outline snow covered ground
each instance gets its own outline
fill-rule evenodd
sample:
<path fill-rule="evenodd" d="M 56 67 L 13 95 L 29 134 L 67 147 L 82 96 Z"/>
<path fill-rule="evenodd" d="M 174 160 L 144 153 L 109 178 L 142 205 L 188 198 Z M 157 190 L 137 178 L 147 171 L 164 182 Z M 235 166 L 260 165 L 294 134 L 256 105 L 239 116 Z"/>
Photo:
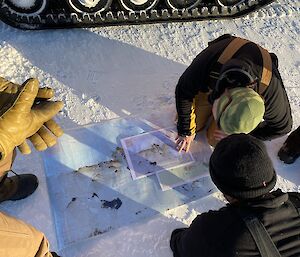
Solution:
<path fill-rule="evenodd" d="M 177 80 L 181 74 L 199 52 L 206 47 L 208 42 L 225 33 L 231 33 L 254 41 L 277 54 L 279 59 L 279 66 L 293 110 L 294 128 L 300 125 L 300 72 L 300 2 L 296 0 L 280 0 L 263 9 L 245 17 L 233 20 L 205 21 L 186 23 L 158 24 L 90 29 L 81 29 L 46 31 L 21 31 L 0 23 L 0 75 L 21 84 L 27 77 L 37 77 L 43 86 L 52 86 L 56 92 L 56 99 L 65 101 L 65 107 L 57 119 L 65 129 L 75 128 L 88 124 L 101 122 L 114 118 L 145 114 L 174 107 L 174 92 Z M 158 215 L 152 218 L 128 225 L 71 245 L 64 249 L 58 249 L 57 237 L 61 236 L 56 234 L 51 210 L 48 189 L 41 154 L 35 152 L 29 156 L 18 155 L 15 164 L 16 172 L 32 172 L 39 177 L 40 185 L 36 193 L 21 201 L 1 204 L 0 209 L 22 219 L 44 231 L 50 241 L 52 250 L 61 250 L 62 256 L 89 257 L 103 256 L 108 257 L 138 257 L 142 256 L 172 257 L 169 247 L 169 238 L 172 230 L 189 224 L 197 214 L 212 209 L 216 209 L 225 204 L 221 195 L 217 193 Z M 299 160 L 292 165 L 285 165 L 278 161 L 276 154 L 286 137 L 266 143 L 279 175 L 277 186 L 286 191 L 300 191 Z"/>

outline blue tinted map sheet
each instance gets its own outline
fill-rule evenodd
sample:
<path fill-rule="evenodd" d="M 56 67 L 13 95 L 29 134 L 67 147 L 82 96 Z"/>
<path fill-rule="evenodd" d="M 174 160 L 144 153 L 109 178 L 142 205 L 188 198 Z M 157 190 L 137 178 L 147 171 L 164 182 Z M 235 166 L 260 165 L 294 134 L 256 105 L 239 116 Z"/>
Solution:
<path fill-rule="evenodd" d="M 161 187 L 160 182 L 155 174 L 134 180 L 131 175 L 121 143 L 122 139 L 156 130 L 160 127 L 170 127 L 174 121 L 167 122 L 162 116 L 163 123 L 156 122 L 157 118 L 151 116 L 146 120 L 133 117 L 112 120 L 67 131 L 60 139 L 58 145 L 43 153 L 44 162 L 50 199 L 55 222 L 59 247 L 63 248 L 70 244 L 96 236 L 100 235 L 114 229 L 134 223 L 146 218 L 150 218 L 157 214 L 208 195 L 215 189 L 212 183 L 204 177 L 184 185 L 179 186 L 169 190 L 163 191 Z M 192 164 L 199 163 L 198 170 L 203 170 L 203 176 L 207 175 L 207 165 L 211 150 L 205 142 L 201 134 L 193 146 L 192 152 L 195 160 Z M 174 176 L 181 174 L 180 170 L 187 166 L 175 168 L 175 172 L 161 169 L 159 173 L 166 172 Z M 159 180 L 169 180 L 164 177 Z"/>

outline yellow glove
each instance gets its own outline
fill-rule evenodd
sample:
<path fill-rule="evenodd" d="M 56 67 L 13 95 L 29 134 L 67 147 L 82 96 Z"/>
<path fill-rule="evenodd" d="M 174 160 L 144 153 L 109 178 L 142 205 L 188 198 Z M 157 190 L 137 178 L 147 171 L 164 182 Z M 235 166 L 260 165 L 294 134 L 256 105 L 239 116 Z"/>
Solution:
<path fill-rule="evenodd" d="M 36 149 L 36 150 L 41 151 L 42 151 L 56 144 L 57 141 L 55 137 L 53 137 L 49 131 L 50 130 L 54 136 L 59 137 L 63 134 L 63 130 L 62 129 L 55 121 L 51 119 L 43 124 L 45 125 L 41 127 L 35 134 L 28 138 Z M 54 92 L 52 88 L 46 87 L 44 88 L 39 88 L 39 90 L 36 99 L 35 97 L 35 102 L 37 103 L 43 101 L 48 100 L 54 96 Z M 18 146 L 18 148 L 22 154 L 30 154 L 31 150 L 25 139 L 25 141 L 22 144 Z"/>
<path fill-rule="evenodd" d="M 0 79 L 0 147 L 1 159 L 4 159 L 17 145 L 27 153 L 30 153 L 30 149 L 25 141 L 28 137 L 39 150 L 44 150 L 45 146 L 41 146 L 39 139 L 42 139 L 46 146 L 52 146 L 56 141 L 50 133 L 50 131 L 55 135 L 61 135 L 62 131 L 55 122 L 51 120 L 63 107 L 63 102 L 55 102 L 47 101 L 45 100 L 53 96 L 53 90 L 48 88 L 39 89 L 39 82 L 35 79 L 29 79 L 20 86 L 9 82 L 3 79 Z M 49 132 L 46 127 L 50 130 Z"/>
<path fill-rule="evenodd" d="M 45 150 L 46 149 L 55 145 L 57 141 L 55 137 L 53 136 L 59 137 L 63 134 L 63 130 L 62 129 L 54 120 L 50 119 L 49 121 L 45 122 L 39 130 L 34 134 L 28 138 L 36 149 L 36 150 L 41 151 Z M 21 153 L 26 154 L 30 154 L 31 150 L 28 144 L 25 139 L 25 141 L 17 147 L 19 149 Z M 51 135 L 50 131 L 51 131 L 53 135 Z"/>
<path fill-rule="evenodd" d="M 0 92 L 6 93 L 9 94 L 17 94 L 20 89 L 21 91 L 21 88 L 23 85 L 16 84 L 10 81 L 9 81 L 2 77 L 0 77 Z M 54 92 L 52 88 L 46 87 L 44 88 L 39 88 L 35 101 L 41 100 L 47 100 L 53 97 L 54 96 Z M 23 83 L 25 84 L 27 81 Z"/>

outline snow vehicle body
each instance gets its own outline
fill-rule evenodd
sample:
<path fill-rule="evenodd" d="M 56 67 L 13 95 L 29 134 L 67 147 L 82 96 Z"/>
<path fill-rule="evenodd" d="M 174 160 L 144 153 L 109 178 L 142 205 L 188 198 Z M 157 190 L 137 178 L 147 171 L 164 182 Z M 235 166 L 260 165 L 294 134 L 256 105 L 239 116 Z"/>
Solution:
<path fill-rule="evenodd" d="M 0 0 L 0 19 L 8 24 L 21 29 L 40 29 L 82 27 L 91 27 L 132 24 L 137 24 L 178 21 L 187 21 L 226 18 L 233 18 L 242 16 L 254 11 L 274 1 L 275 0 Z"/>

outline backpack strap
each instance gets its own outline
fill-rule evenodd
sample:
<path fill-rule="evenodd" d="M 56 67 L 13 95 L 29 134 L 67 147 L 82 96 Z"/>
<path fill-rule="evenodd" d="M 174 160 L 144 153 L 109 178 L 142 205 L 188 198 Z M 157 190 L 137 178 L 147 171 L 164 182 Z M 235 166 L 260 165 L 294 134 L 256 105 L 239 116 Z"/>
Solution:
<path fill-rule="evenodd" d="M 272 75 L 272 60 L 271 56 L 267 50 L 258 45 L 257 45 L 261 53 L 261 54 L 263 61 L 263 69 L 260 84 L 258 92 L 261 96 L 262 95 L 269 85 L 271 81 Z"/>
<path fill-rule="evenodd" d="M 210 73 L 210 78 L 216 82 L 219 78 L 220 75 L 220 71 L 223 65 L 228 61 L 245 45 L 251 42 L 247 40 L 242 38 L 236 37 L 231 41 L 221 54 L 218 59 L 216 63 Z M 263 94 L 266 89 L 269 85 L 272 77 L 272 59 L 268 51 L 260 46 L 256 44 L 260 51 L 263 61 L 263 69 L 261 77 L 260 85 L 258 91 L 259 95 Z"/>
<path fill-rule="evenodd" d="M 278 250 L 270 236 L 264 226 L 255 215 L 250 213 L 250 214 L 244 210 L 238 210 L 239 215 L 240 215 L 251 234 L 258 248 L 261 255 L 261 257 L 281 257 L 281 256 Z"/>
<path fill-rule="evenodd" d="M 232 58 L 235 53 L 239 50 L 240 50 L 240 48 L 248 43 L 249 43 L 249 41 L 245 39 L 239 38 L 237 37 L 232 40 L 219 57 L 217 62 L 223 65 L 224 64 Z"/>
<path fill-rule="evenodd" d="M 296 192 L 290 192 L 288 193 L 290 202 L 291 202 L 297 211 L 300 217 L 300 194 Z"/>

